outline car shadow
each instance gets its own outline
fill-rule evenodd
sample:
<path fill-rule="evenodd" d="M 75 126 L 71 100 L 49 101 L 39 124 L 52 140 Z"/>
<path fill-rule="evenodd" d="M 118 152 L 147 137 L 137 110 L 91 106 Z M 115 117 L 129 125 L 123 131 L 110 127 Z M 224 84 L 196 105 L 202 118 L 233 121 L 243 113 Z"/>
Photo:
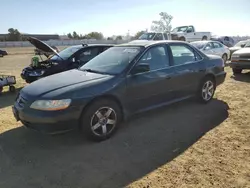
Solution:
<path fill-rule="evenodd" d="M 5 91 L 1 93 L 0 94 L 0 109 L 7 107 L 14 104 L 15 99 L 18 93 L 23 87 L 19 87 L 21 88 L 16 88 L 15 92 Z"/>
<path fill-rule="evenodd" d="M 244 72 L 246 73 L 236 74 L 231 76 L 231 78 L 232 78 L 237 81 L 245 82 L 250 83 L 250 72 Z"/>
<path fill-rule="evenodd" d="M 0 134 L 0 186 L 5 188 L 14 187 L 24 188 L 35 187 L 48 187 L 52 188 L 75 187 L 97 187 L 104 188 L 123 187 L 153 171 L 159 167 L 169 162 L 182 153 L 200 139 L 206 133 L 224 121 L 228 116 L 228 104 L 215 98 L 211 103 L 204 105 L 188 101 L 180 103 L 149 112 L 138 115 L 122 125 L 116 135 L 110 139 L 99 143 L 90 142 L 85 139 L 76 131 L 61 135 L 53 136 L 44 135 L 27 129 L 23 127 L 19 127 Z"/>

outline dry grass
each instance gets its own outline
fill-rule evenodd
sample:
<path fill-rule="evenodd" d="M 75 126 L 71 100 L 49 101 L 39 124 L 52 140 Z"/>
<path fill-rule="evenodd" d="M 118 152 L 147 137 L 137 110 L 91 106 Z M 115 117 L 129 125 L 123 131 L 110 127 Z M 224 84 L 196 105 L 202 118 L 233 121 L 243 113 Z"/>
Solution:
<path fill-rule="evenodd" d="M 188 101 L 141 115 L 124 124 L 115 136 L 110 140 L 100 143 L 91 143 L 85 140 L 76 132 L 54 137 L 39 134 L 23 128 L 20 123 L 16 123 L 12 115 L 11 108 L 15 95 L 5 92 L 0 98 L 0 187 L 6 188 L 13 187 L 27 188 L 32 187 L 46 187 L 55 188 L 72 187 L 76 188 L 89 187 L 129 187 L 133 188 L 152 187 L 224 187 L 229 188 L 233 187 L 244 188 L 250 187 L 250 74 L 246 73 L 233 78 L 230 68 L 225 68 L 228 73 L 225 83 L 217 88 L 216 99 L 207 105 L 199 105 L 192 101 Z M 26 85 L 19 77 L 20 72 L 23 67 L 29 64 L 30 55 L 17 55 L 0 58 L 1 72 L 15 74 L 18 79 L 18 87 Z"/>

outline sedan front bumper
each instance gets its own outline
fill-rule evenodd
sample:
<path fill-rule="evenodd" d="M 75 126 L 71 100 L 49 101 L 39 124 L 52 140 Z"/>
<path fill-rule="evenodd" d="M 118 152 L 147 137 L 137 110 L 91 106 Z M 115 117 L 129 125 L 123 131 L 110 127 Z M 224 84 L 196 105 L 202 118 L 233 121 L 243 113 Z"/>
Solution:
<path fill-rule="evenodd" d="M 231 61 L 229 64 L 229 65 L 231 68 L 240 69 L 250 69 L 250 60 L 249 62 L 245 61 L 247 62 L 237 62 Z"/>
<path fill-rule="evenodd" d="M 44 111 L 32 109 L 28 107 L 22 108 L 20 108 L 18 104 L 17 105 L 17 101 L 12 108 L 14 117 L 15 117 L 17 121 L 21 121 L 25 127 L 45 133 L 50 134 L 55 134 L 67 131 L 72 130 L 78 127 L 80 115 L 81 115 L 81 108 L 79 107 L 69 107 L 68 109 L 57 111 Z"/>

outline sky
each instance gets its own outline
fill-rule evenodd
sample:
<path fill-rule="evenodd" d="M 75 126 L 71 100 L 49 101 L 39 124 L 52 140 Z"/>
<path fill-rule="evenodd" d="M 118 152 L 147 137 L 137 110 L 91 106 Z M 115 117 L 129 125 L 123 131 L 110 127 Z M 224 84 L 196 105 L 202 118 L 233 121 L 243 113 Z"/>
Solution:
<path fill-rule="evenodd" d="M 132 35 L 141 30 L 149 29 L 153 20 L 159 20 L 159 12 L 166 12 L 173 16 L 172 27 L 177 27 L 183 25 L 194 25 L 197 31 L 204 31 L 211 32 L 215 35 L 250 35 L 250 0 L 159 0 L 70 0 L 2 0 L 0 6 L 0 14 L 1 18 L 0 33 L 7 33 L 9 28 L 17 28 L 21 33 L 40 34 L 66 34 L 75 31 L 81 34 L 86 34 L 93 31 L 102 32 L 106 37 L 114 35 L 126 35 L 128 32 Z"/>

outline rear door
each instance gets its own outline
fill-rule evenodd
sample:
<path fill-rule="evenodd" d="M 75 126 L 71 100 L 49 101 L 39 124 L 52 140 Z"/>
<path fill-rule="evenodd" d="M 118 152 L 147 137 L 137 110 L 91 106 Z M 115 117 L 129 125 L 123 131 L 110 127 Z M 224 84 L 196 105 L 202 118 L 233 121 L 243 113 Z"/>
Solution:
<path fill-rule="evenodd" d="M 194 48 L 186 44 L 180 43 L 171 43 L 173 44 L 169 44 L 173 59 L 173 65 L 175 72 L 174 83 L 175 96 L 178 98 L 186 97 L 194 93 L 197 89 L 200 81 L 203 76 L 204 76 L 205 72 L 205 64 L 202 63 L 202 58 L 194 49 Z"/>
<path fill-rule="evenodd" d="M 214 52 L 215 54 L 213 55 L 217 55 L 221 57 L 222 57 L 223 53 L 224 53 L 224 49 L 223 45 L 217 42 L 212 42 L 214 47 Z"/>

